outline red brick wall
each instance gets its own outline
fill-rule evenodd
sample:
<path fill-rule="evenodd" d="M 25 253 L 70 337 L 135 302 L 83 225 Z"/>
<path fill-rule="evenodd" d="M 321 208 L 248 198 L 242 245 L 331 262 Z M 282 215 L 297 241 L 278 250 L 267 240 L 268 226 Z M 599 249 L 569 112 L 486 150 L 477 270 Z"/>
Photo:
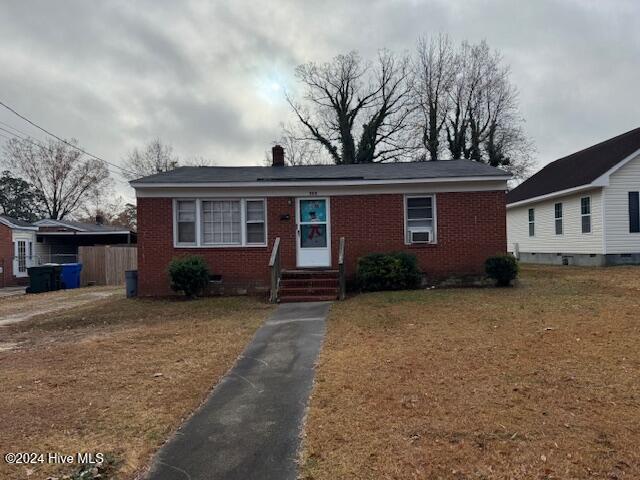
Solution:
<path fill-rule="evenodd" d="M 501 191 L 484 192 L 456 192 L 436 194 L 436 228 L 437 244 L 423 244 L 405 245 L 404 228 L 404 195 L 376 195 L 335 197 L 331 199 L 333 263 L 337 264 L 337 246 L 341 235 L 346 238 L 347 275 L 351 277 L 355 273 L 357 258 L 371 252 L 405 251 L 416 255 L 421 269 L 429 276 L 435 278 L 456 275 L 482 273 L 485 259 L 490 255 L 506 252 L 506 213 L 505 192 Z"/>
<path fill-rule="evenodd" d="M 170 293 L 167 272 L 167 266 L 172 257 L 187 254 L 195 254 L 203 256 L 209 264 L 212 273 L 221 274 L 226 285 L 236 284 L 245 286 L 250 289 L 255 288 L 269 288 L 269 273 L 268 264 L 273 242 L 276 237 L 281 237 L 281 258 L 284 266 L 295 266 L 295 208 L 293 200 L 289 206 L 289 197 L 272 197 L 267 200 L 267 215 L 268 247 L 246 247 L 240 248 L 232 247 L 210 248 L 173 248 L 173 229 L 172 200 L 167 198 L 137 198 L 138 224 L 138 251 L 139 295 L 162 295 Z M 289 221 L 283 221 L 279 219 L 281 214 L 289 214 Z"/>
<path fill-rule="evenodd" d="M 0 287 L 14 285 L 15 283 L 13 276 L 13 259 L 14 249 L 12 239 L 12 232 L 10 228 L 0 222 L 0 264 L 3 268 L 3 272 L 0 275 Z"/>
<path fill-rule="evenodd" d="M 358 257 L 368 253 L 404 250 L 416 254 L 421 267 L 429 276 L 440 277 L 456 274 L 482 273 L 484 261 L 489 255 L 506 252 L 506 224 L 505 193 L 501 191 L 483 192 L 440 193 L 436 194 L 437 228 L 437 245 L 404 245 L 404 200 L 401 194 L 340 196 L 331 197 L 330 206 L 333 266 L 337 265 L 338 243 L 341 236 L 346 237 L 347 275 L 353 276 Z M 225 285 L 240 285 L 250 288 L 268 288 L 269 280 L 268 262 L 274 239 L 280 237 L 283 268 L 296 268 L 295 233 L 295 200 L 289 197 L 271 197 L 267 199 L 268 247 L 186 249 L 173 247 L 172 202 L 170 198 L 138 198 L 138 245 L 139 295 L 162 295 L 170 293 L 166 269 L 171 258 L 178 255 L 194 253 L 205 257 L 213 272 L 222 275 Z M 289 220 L 280 220 L 283 214 L 289 214 Z"/>

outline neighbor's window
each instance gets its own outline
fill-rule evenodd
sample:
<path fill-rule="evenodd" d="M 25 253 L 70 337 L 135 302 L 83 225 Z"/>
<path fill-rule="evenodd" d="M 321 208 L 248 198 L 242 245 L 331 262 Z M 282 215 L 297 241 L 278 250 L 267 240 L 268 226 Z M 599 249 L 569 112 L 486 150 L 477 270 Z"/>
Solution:
<path fill-rule="evenodd" d="M 434 196 L 414 196 L 406 198 L 406 217 L 405 234 L 407 243 L 431 243 L 435 242 L 434 214 Z"/>
<path fill-rule="evenodd" d="M 181 200 L 177 202 L 176 222 L 177 220 L 177 242 L 180 244 L 196 244 L 196 201 L 192 200 L 185 201 Z"/>
<path fill-rule="evenodd" d="M 640 192 L 628 192 L 629 204 L 628 209 L 629 213 L 629 229 L 630 233 L 640 233 Z"/>
<path fill-rule="evenodd" d="M 532 237 L 535 235 L 535 210 L 534 208 L 530 208 L 529 210 L 528 208 L 528 224 L 529 236 Z"/>
<path fill-rule="evenodd" d="M 554 208 L 555 230 L 556 235 L 563 235 L 563 203 L 555 203 Z"/>
<path fill-rule="evenodd" d="M 582 197 L 581 200 L 581 213 L 582 233 L 591 233 L 591 197 Z"/>
<path fill-rule="evenodd" d="M 214 200 L 210 201 L 202 201 L 202 244 L 208 245 L 211 244 L 241 244 L 241 204 L 240 200 Z"/>
<path fill-rule="evenodd" d="M 198 246 L 202 247 L 219 246 L 266 245 L 266 201 L 262 199 L 204 199 L 200 200 L 176 200 L 176 245 L 181 246 Z M 196 218 L 200 223 L 199 235 L 196 232 Z"/>

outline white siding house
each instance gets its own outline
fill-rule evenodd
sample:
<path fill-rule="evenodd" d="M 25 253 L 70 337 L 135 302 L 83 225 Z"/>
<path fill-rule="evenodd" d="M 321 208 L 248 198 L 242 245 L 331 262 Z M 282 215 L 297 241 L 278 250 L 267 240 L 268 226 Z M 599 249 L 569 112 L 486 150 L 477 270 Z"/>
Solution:
<path fill-rule="evenodd" d="M 604 201 L 606 206 L 605 229 L 605 254 L 640 254 L 640 232 L 631 232 L 629 208 L 629 192 L 640 192 L 640 153 L 634 159 L 622 166 L 610 176 L 609 185 L 604 188 Z"/>
<path fill-rule="evenodd" d="M 507 229 L 508 249 L 526 263 L 593 265 L 626 264 L 640 264 L 640 128 L 554 162 L 509 193 L 507 203 Z M 579 171 L 572 176 L 572 169 Z"/>

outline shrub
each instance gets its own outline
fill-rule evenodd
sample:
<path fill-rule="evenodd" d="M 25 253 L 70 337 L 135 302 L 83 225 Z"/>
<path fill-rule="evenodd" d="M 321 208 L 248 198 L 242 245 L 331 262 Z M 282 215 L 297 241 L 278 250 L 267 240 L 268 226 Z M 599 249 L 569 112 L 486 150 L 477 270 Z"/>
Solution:
<path fill-rule="evenodd" d="M 385 254 L 369 254 L 358 259 L 357 276 L 359 285 L 362 290 L 367 291 L 397 290 L 417 288 L 420 284 L 421 280 L 421 273 L 419 269 L 415 255 L 408 254 L 403 252 Z"/>
<path fill-rule="evenodd" d="M 487 275 L 496 281 L 496 285 L 502 287 L 510 286 L 512 280 L 513 280 L 517 277 L 519 270 L 519 266 L 516 259 L 513 255 L 508 254 L 504 255 L 498 255 L 490 257 L 485 261 L 485 270 Z"/>
<path fill-rule="evenodd" d="M 182 291 L 189 298 L 193 298 L 200 294 L 207 287 L 209 280 L 209 270 L 207 265 L 203 258 L 199 256 L 186 256 L 174 258 L 169 265 L 168 270 L 171 282 L 171 288 L 176 292 Z"/>

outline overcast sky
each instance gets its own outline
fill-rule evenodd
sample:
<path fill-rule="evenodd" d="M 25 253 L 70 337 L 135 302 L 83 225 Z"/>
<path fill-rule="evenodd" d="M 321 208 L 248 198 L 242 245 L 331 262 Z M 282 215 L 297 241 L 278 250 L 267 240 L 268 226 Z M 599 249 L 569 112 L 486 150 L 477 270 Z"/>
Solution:
<path fill-rule="evenodd" d="M 512 70 L 512 79 L 520 91 L 520 102 L 528 133 L 537 146 L 537 166 L 640 125 L 640 2 L 636 0 L 426 1 L 219 1 L 53 1 L 3 0 L 0 15 L 0 99 L 60 136 L 77 138 L 85 149 L 117 164 L 128 150 L 157 137 L 172 145 L 181 158 L 204 156 L 219 165 L 259 164 L 279 132 L 279 124 L 292 118 L 283 98 L 284 89 L 294 89 L 293 72 L 296 65 L 308 61 L 322 61 L 353 49 L 370 58 L 383 46 L 399 52 L 413 49 L 419 35 L 448 33 L 454 41 L 486 39 L 492 48 L 500 49 Z M 0 120 L 42 139 L 40 134 L 0 107 Z M 125 193 L 128 187 L 121 181 L 119 191 Z"/>

